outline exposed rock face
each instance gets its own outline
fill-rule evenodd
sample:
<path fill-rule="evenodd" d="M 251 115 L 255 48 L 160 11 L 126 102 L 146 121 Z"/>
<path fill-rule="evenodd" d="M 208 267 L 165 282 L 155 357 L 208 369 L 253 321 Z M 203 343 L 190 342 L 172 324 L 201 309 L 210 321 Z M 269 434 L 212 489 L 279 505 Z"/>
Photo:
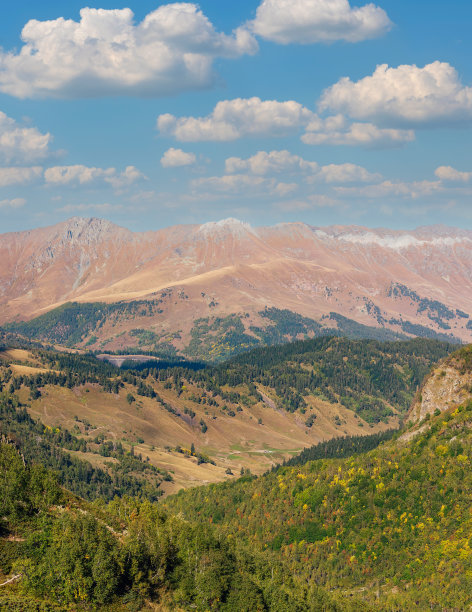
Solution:
<path fill-rule="evenodd" d="M 235 312 L 258 312 L 266 306 L 287 309 L 315 319 L 336 312 L 364 324 L 390 328 L 414 336 L 416 325 L 472 342 L 472 232 L 439 226 L 422 228 L 408 232 L 340 226 L 320 228 L 300 223 L 281 224 L 271 227 L 255 228 L 234 219 L 200 225 L 177 226 L 154 232 L 134 233 L 101 219 L 74 218 L 54 226 L 30 231 L 0 235 L 0 324 L 10 320 L 31 318 L 67 301 L 87 302 L 154 299 L 170 288 L 186 299 L 168 299 L 162 307 L 162 319 L 169 331 L 182 329 L 182 322 L 211 315 L 223 316 Z"/>
<path fill-rule="evenodd" d="M 436 367 L 426 379 L 411 409 L 407 420 L 417 423 L 423 421 L 427 416 L 431 416 L 438 410 L 442 412 L 462 405 L 472 399 L 472 345 L 461 349 L 454 353 Z"/>
<path fill-rule="evenodd" d="M 470 372 L 461 373 L 460 369 L 450 364 L 446 364 L 436 369 L 426 382 L 421 393 L 421 398 L 415 406 L 410 416 L 414 419 L 420 421 L 425 418 L 428 414 L 432 415 L 437 410 L 444 411 L 450 408 L 454 408 L 459 406 L 469 399 L 471 395 L 472 376 Z"/>

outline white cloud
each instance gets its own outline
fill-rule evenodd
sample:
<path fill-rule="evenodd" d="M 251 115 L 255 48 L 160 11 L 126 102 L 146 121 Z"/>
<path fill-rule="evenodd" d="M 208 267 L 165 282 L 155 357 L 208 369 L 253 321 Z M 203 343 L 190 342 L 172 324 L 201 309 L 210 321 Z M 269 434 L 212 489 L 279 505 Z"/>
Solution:
<path fill-rule="evenodd" d="M 345 206 L 342 202 L 329 196 L 322 194 L 314 194 L 302 199 L 295 199 L 279 202 L 274 206 L 278 209 L 284 212 L 297 212 L 320 208 L 327 208 Z"/>
<path fill-rule="evenodd" d="M 259 187 L 267 183 L 264 178 L 242 174 L 234 174 L 232 175 L 216 176 L 196 179 L 192 181 L 192 186 L 199 189 L 202 188 L 224 192 L 233 193 L 238 192 L 242 189 Z"/>
<path fill-rule="evenodd" d="M 147 190 L 149 191 L 141 191 L 135 194 L 130 197 L 130 201 L 134 202 L 138 202 L 154 200 L 157 199 L 157 195 L 156 191 L 152 190 Z"/>
<path fill-rule="evenodd" d="M 236 157 L 228 158 L 225 163 L 226 173 L 232 173 L 244 171 L 249 171 L 254 174 L 261 175 L 286 171 L 309 171 L 316 172 L 319 165 L 315 162 L 307 161 L 299 156 L 291 154 L 288 150 L 283 150 L 279 151 L 275 150 L 270 152 L 260 151 L 253 156 L 247 159 L 243 159 Z"/>
<path fill-rule="evenodd" d="M 322 118 L 296 101 L 291 100 L 282 102 L 274 100 L 262 100 L 257 97 L 246 99 L 237 99 L 221 101 L 216 105 L 212 113 L 204 117 L 177 117 L 169 113 L 160 115 L 157 120 L 157 127 L 163 136 L 171 136 L 182 142 L 217 141 L 231 141 L 247 136 L 260 136 L 273 137 L 286 135 L 302 128 L 306 130 L 302 137 L 304 144 L 317 145 L 327 144 L 374 147 L 395 146 L 414 140 L 415 136 L 413 130 L 386 128 L 380 128 L 371 123 L 352 123 L 342 114 Z M 260 164 L 277 164 L 276 160 L 264 160 L 261 154 Z M 238 162 L 236 158 L 229 163 L 235 167 Z"/>
<path fill-rule="evenodd" d="M 257 10 L 255 19 L 250 25 L 253 31 L 263 38 L 283 44 L 295 43 L 302 44 L 316 43 L 320 42 L 327 43 L 338 40 L 344 40 L 350 42 L 356 42 L 380 36 L 390 29 L 391 23 L 385 11 L 373 4 L 352 8 L 347 0 L 263 0 Z"/>
<path fill-rule="evenodd" d="M 387 180 L 375 185 L 368 185 L 364 187 L 335 187 L 335 191 L 340 195 L 373 198 L 377 198 L 393 196 L 399 197 L 410 198 L 414 199 L 425 196 L 429 196 L 442 190 L 443 188 L 440 181 L 432 181 L 398 182 Z"/>
<path fill-rule="evenodd" d="M 124 209 L 123 205 L 119 204 L 114 204 L 105 203 L 101 204 L 69 204 L 62 207 L 56 209 L 57 212 L 64 212 L 68 213 L 79 212 L 87 212 L 108 213 L 116 211 L 119 211 Z"/>
<path fill-rule="evenodd" d="M 280 197 L 283 197 L 297 190 L 299 186 L 297 183 L 292 183 L 278 182 L 273 189 L 273 193 Z"/>
<path fill-rule="evenodd" d="M 196 162 L 196 158 L 195 154 L 191 153 L 184 152 L 183 150 L 174 148 L 169 148 L 164 154 L 161 160 L 161 165 L 165 168 L 178 167 L 191 165 Z"/>
<path fill-rule="evenodd" d="M 225 171 L 229 174 L 247 171 L 255 175 L 264 175 L 283 172 L 293 173 L 303 173 L 308 175 L 306 181 L 310 183 L 319 181 L 329 183 L 362 182 L 381 180 L 381 175 L 368 172 L 365 168 L 351 163 L 337 164 L 330 164 L 322 167 L 316 162 L 306 160 L 285 150 L 278 151 L 274 150 L 269 152 L 260 151 L 248 159 L 243 159 L 236 157 L 228 158 L 225 163 Z"/>
<path fill-rule="evenodd" d="M 13 199 L 8 199 L 0 200 L 0 209 L 3 208 L 10 208 L 15 209 L 23 207 L 26 203 L 26 200 L 23 198 L 15 198 Z"/>
<path fill-rule="evenodd" d="M 49 146 L 52 140 L 52 136 L 48 133 L 42 134 L 37 128 L 20 126 L 16 121 L 0 111 L 0 158 L 4 160 L 8 163 L 13 160 L 21 162 L 30 162 L 35 160 L 42 159 L 49 155 Z"/>
<path fill-rule="evenodd" d="M 454 182 L 461 182 L 465 183 L 470 181 L 472 178 L 472 172 L 467 172 L 459 171 L 450 166 L 440 166 L 435 170 L 435 174 L 440 180 Z"/>
<path fill-rule="evenodd" d="M 116 172 L 114 168 L 105 169 L 93 167 L 87 167 L 83 165 L 72 165 L 70 166 L 57 166 L 46 169 L 45 174 L 45 180 L 47 184 L 66 185 L 71 183 L 86 184 L 92 182 L 98 179 L 109 178 Z"/>
<path fill-rule="evenodd" d="M 230 195 L 249 193 L 253 196 L 256 195 L 272 195 L 282 197 L 298 188 L 297 183 L 291 183 L 279 182 L 274 179 L 269 179 L 258 176 L 243 174 L 229 174 L 231 175 L 216 176 L 196 179 L 191 182 L 192 187 L 198 191 L 206 190 L 211 193 L 214 192 Z"/>
<path fill-rule="evenodd" d="M 464 86 L 460 81 L 457 71 L 448 63 L 436 61 L 421 68 L 414 65 L 401 65 L 396 68 L 390 68 L 386 64 L 378 66 L 372 75 L 354 82 L 345 76 L 323 93 L 319 105 L 320 109 L 340 112 L 357 119 L 369 119 L 381 124 L 405 124 L 418 125 L 430 123 L 454 123 L 472 120 L 472 88 Z"/>
<path fill-rule="evenodd" d="M 80 10 L 80 21 L 61 18 L 48 21 L 29 20 L 22 31 L 23 46 L 18 53 L 0 52 L 0 91 L 22 98 L 35 97 L 61 97 L 70 98 L 115 95 L 157 96 L 174 94 L 183 91 L 208 87 L 214 82 L 213 62 L 216 57 L 233 58 L 257 52 L 257 43 L 247 28 L 239 28 L 230 35 L 218 33 L 196 4 L 179 2 L 161 6 L 147 15 L 141 23 L 135 25 L 133 12 L 128 8 L 111 10 L 84 8 Z"/>
<path fill-rule="evenodd" d="M 377 147 L 384 147 L 397 146 L 415 140 L 415 133 L 411 130 L 384 128 L 380 128 L 371 123 L 349 123 L 344 115 L 340 114 L 324 118 L 315 116 L 300 139 L 307 145 L 335 145 Z"/>
<path fill-rule="evenodd" d="M 4 187 L 14 185 L 26 184 L 34 180 L 40 179 L 42 177 L 43 169 L 39 166 L 32 167 L 6 167 L 0 168 L 0 187 Z"/>
<path fill-rule="evenodd" d="M 133 166 L 128 166 L 124 171 L 120 173 L 114 168 L 108 168 L 106 169 L 81 165 L 72 165 L 70 166 L 58 166 L 47 168 L 44 174 L 46 184 L 52 185 L 64 185 L 77 184 L 81 185 L 88 184 L 98 181 L 103 181 L 111 185 L 116 189 L 122 188 L 131 184 L 140 179 L 145 178 L 143 174 Z"/>
<path fill-rule="evenodd" d="M 105 181 L 111 184 L 113 188 L 117 189 L 121 189 L 131 185 L 137 181 L 142 180 L 147 180 L 146 176 L 134 166 L 127 166 L 124 171 L 120 173 L 115 171 L 115 173 L 110 176 L 105 177 Z"/>
<path fill-rule="evenodd" d="M 331 164 L 321 167 L 319 175 L 326 183 L 366 182 L 381 179 L 381 175 L 371 173 L 361 166 L 350 163 L 346 163 L 342 164 Z"/>
<path fill-rule="evenodd" d="M 270 100 L 264 101 L 257 97 L 247 99 L 238 98 L 218 102 L 211 114 L 205 117 L 176 117 L 170 114 L 160 115 L 157 120 L 157 126 L 162 134 L 175 137 L 179 141 L 193 142 L 204 141 L 231 141 L 246 136 L 280 136 L 307 124 L 314 115 L 311 111 L 293 100 L 281 102 Z"/>

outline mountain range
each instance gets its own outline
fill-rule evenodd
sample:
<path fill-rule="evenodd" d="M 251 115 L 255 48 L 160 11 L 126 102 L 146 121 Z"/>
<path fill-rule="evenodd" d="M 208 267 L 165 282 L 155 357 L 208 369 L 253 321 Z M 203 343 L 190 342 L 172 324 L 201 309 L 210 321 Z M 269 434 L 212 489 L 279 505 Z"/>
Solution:
<path fill-rule="evenodd" d="M 363 330 L 382 329 L 389 339 L 417 336 L 437 337 L 458 342 L 472 342 L 472 232 L 443 226 L 431 226 L 405 231 L 348 226 L 315 227 L 302 223 L 288 223 L 256 228 L 232 218 L 200 225 L 180 225 L 156 231 L 133 232 L 102 219 L 76 217 L 54 226 L 0 235 L 0 325 L 17 325 L 23 321 L 40 321 L 39 325 L 15 329 L 44 340 L 108 350 L 136 347 L 185 354 L 193 357 L 218 358 L 263 343 L 309 337 L 327 329 L 345 331 L 346 324 L 365 326 Z"/>

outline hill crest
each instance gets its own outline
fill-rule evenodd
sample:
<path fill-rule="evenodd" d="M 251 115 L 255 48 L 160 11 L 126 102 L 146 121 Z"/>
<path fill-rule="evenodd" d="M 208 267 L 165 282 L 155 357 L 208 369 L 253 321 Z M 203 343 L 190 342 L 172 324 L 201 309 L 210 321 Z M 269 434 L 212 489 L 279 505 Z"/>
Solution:
<path fill-rule="evenodd" d="M 288 223 L 256 228 L 233 218 L 201 225 L 179 225 L 156 231 L 133 232 L 102 219 L 75 217 L 55 226 L 0 236 L 0 324 L 15 320 L 28 320 L 68 302 L 108 304 L 141 300 L 160 303 L 155 315 L 138 325 L 124 324 L 113 330 L 93 332 L 101 342 L 110 342 L 114 351 L 120 347 L 117 337 L 137 327 L 160 334 L 180 334 L 184 347 L 190 340 L 194 321 L 208 317 L 212 320 L 237 315 L 250 335 L 250 328 L 261 324 L 260 314 L 266 307 L 289 311 L 318 322 L 334 313 L 364 325 L 388 329 L 405 336 L 442 334 L 456 341 L 472 342 L 472 232 L 440 226 L 426 227 L 405 231 L 348 226 L 315 227 L 302 223 Z M 182 349 L 177 340 L 173 347 Z"/>

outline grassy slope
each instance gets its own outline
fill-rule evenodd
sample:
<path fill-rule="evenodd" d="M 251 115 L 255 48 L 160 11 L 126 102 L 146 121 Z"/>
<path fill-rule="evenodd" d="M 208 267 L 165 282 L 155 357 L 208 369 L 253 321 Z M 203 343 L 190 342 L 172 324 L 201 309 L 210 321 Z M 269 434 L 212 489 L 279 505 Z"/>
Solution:
<path fill-rule="evenodd" d="M 171 371 L 157 379 L 148 376 L 146 383 L 155 390 L 168 408 L 154 398 L 138 395 L 136 386 L 128 383 L 113 392 L 107 392 L 97 383 L 78 384 L 71 387 L 48 383 L 40 388 L 40 396 L 32 400 L 30 389 L 22 385 L 16 393 L 31 415 L 48 426 L 67 430 L 92 445 L 98 435 L 110 443 L 120 442 L 127 451 L 131 448 L 151 464 L 172 473 L 174 482 L 163 481 L 160 488 L 169 494 L 183 487 L 230 479 L 244 468 L 258 474 L 283 461 L 307 446 L 336 436 L 365 434 L 384 430 L 397 424 L 397 417 L 384 418 L 385 422 L 366 423 L 361 416 L 336 400 L 336 393 L 330 401 L 318 393 L 305 392 L 303 396 L 304 408 L 291 413 L 280 393 L 285 393 L 272 363 L 264 365 L 263 369 L 277 380 L 275 387 L 269 380 L 259 380 L 250 388 L 247 383 L 223 384 L 220 391 L 213 385 L 219 375 L 229 378 L 242 369 L 249 371 L 248 360 L 265 359 L 264 349 L 255 353 L 208 372 L 183 372 L 177 380 Z M 283 353 L 276 356 L 277 367 L 291 368 L 300 355 L 312 364 L 321 359 L 325 368 L 335 351 L 326 352 L 325 340 L 284 346 Z M 374 358 L 392 359 L 391 347 L 383 354 L 382 345 L 357 343 L 335 339 L 327 345 L 349 353 L 351 362 L 368 349 L 363 359 L 369 362 Z M 38 371 L 57 366 L 53 357 L 42 363 L 37 351 L 26 353 L 3 353 L 4 357 L 17 362 L 9 366 L 15 375 L 30 375 L 28 367 L 35 367 Z M 431 342 L 428 356 L 426 347 L 414 346 L 402 345 L 420 373 L 448 349 Z M 208 455 L 217 465 L 198 462 L 198 457 L 176 451 L 177 446 L 189 450 L 193 442 L 197 451 Z M 412 397 L 415 385 L 400 378 L 404 395 Z M 70 356 L 69 368 L 80 368 L 84 358 Z M 92 462 L 102 468 L 106 467 L 106 458 L 95 455 Z M 110 377 L 120 377 L 120 370 L 104 365 Z M 344 390 L 344 405 L 347 397 L 357 398 L 355 390 Z M 221 397 L 220 393 L 236 393 L 240 394 L 233 400 Z M 75 456 L 91 461 L 89 454 L 77 451 Z M 394 411 L 403 409 L 392 400 L 389 405 Z M 313 342 L 320 344 L 318 353 L 313 352 Z M 405 371 L 411 369 L 408 359 L 404 364 Z M 132 394 L 135 401 L 129 403 L 128 394 Z M 364 377 L 359 384 L 364 388 L 366 383 Z M 291 386 L 290 376 L 286 385 Z"/>
<path fill-rule="evenodd" d="M 156 400 L 138 395 L 134 386 L 127 384 L 117 393 L 107 393 L 98 384 L 87 384 L 72 388 L 50 385 L 41 386 L 41 396 L 33 400 L 27 387 L 23 385 L 15 394 L 32 416 L 39 419 L 46 426 L 69 431 L 90 445 L 99 434 L 107 441 L 121 442 L 128 451 L 133 445 L 135 453 L 149 458 L 152 465 L 172 472 L 173 482 L 164 481 L 160 488 L 166 492 L 172 492 L 184 487 L 231 478 L 225 471 L 230 468 L 236 475 L 243 468 L 260 473 L 310 444 L 334 436 L 373 430 L 364 423 L 364 428 L 358 426 L 363 421 L 355 418 L 351 410 L 313 399 L 313 404 L 319 415 L 316 427 L 306 428 L 304 417 L 273 409 L 263 402 L 243 407 L 239 413 L 235 404 L 216 398 L 215 405 L 199 404 L 191 398 L 202 395 L 202 389 L 196 385 L 187 383 L 184 390 L 177 393 L 175 387 L 167 388 L 165 382 L 153 381 L 152 386 L 159 394 L 180 416 L 167 411 Z M 15 376 L 47 371 L 46 364 L 31 371 L 24 364 L 42 365 L 35 352 L 8 351 L 2 356 Z M 198 464 L 197 459 L 172 450 L 179 446 L 189 449 L 193 442 L 197 450 L 210 456 L 217 464 Z M 73 455 L 103 469 L 111 459 L 78 451 Z M 333 421 L 333 411 L 342 419 L 339 426 Z M 128 404 L 127 394 L 132 392 L 136 401 Z M 207 430 L 202 432 L 201 420 L 207 425 Z M 3 367 L 0 370 L 5 377 L 8 369 Z M 232 407 L 234 416 L 227 414 Z M 186 409 L 195 415 L 185 413 Z"/>

